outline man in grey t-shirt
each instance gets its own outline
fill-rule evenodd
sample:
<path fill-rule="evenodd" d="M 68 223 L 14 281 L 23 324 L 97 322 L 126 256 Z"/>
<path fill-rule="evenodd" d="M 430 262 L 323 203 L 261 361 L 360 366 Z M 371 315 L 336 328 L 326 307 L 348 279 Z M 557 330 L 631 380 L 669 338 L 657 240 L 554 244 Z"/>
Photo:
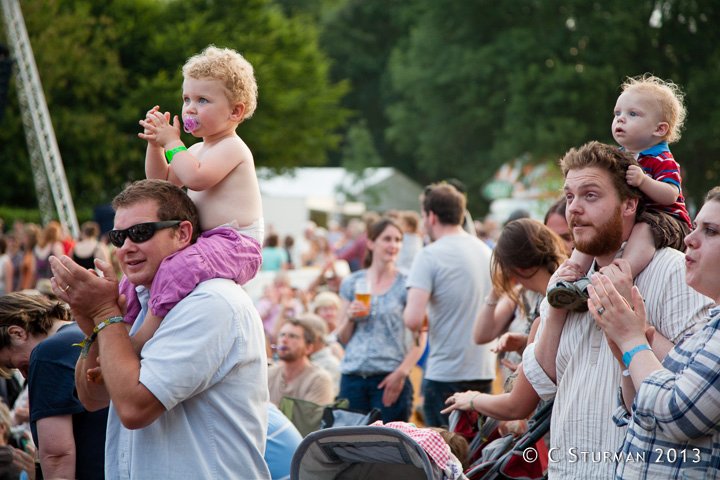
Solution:
<path fill-rule="evenodd" d="M 465 197 L 448 183 L 428 186 L 421 199 L 424 227 L 433 242 L 418 253 L 412 265 L 407 283 L 408 295 L 404 316 L 405 323 L 411 330 L 420 331 L 427 311 L 430 351 L 422 387 L 425 421 L 428 426 L 448 425 L 448 416 L 440 414 L 446 398 L 454 393 L 471 389 L 489 393 L 496 369 L 495 355 L 490 351 L 490 345 L 477 345 L 473 342 L 472 329 L 484 299 L 491 287 L 490 270 L 490 249 L 479 238 L 467 234 L 463 229 Z"/>

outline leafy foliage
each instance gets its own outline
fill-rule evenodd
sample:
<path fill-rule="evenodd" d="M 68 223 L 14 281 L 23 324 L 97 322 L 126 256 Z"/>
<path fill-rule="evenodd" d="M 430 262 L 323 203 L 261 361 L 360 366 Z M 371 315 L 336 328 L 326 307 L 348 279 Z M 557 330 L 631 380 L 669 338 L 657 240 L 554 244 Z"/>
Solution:
<path fill-rule="evenodd" d="M 240 9 L 236 3 L 211 0 L 117 0 L 109 3 L 86 0 L 25 0 L 22 5 L 75 202 L 83 206 L 107 200 L 127 181 L 143 177 L 144 143 L 136 138 L 138 120 L 152 104 L 179 114 L 180 68 L 187 57 L 211 43 L 238 49 L 254 64 L 260 89 L 258 113 L 238 129 L 253 151 L 258 165 L 284 169 L 299 165 L 341 164 L 358 171 L 367 166 L 392 165 L 422 184 L 456 176 L 468 186 L 470 205 L 482 209 L 482 187 L 501 164 L 520 158 L 535 163 L 555 162 L 569 147 L 594 139 L 611 143 L 611 112 L 623 78 L 650 72 L 684 87 L 689 114 L 683 138 L 671 148 L 683 168 L 686 195 L 698 203 L 709 187 L 717 184 L 720 170 L 720 99 L 712 94 L 720 85 L 720 4 L 713 0 L 605 0 L 466 0 L 246 0 Z M 0 129 L 0 174 L 9 181 L 0 193 L 0 204 L 34 205 L 32 179 L 16 102 L 13 96 Z"/>
<path fill-rule="evenodd" d="M 623 78 L 649 72 L 685 87 L 690 115 L 684 139 L 672 147 L 685 172 L 686 194 L 697 199 L 717 180 L 719 145 L 717 99 L 707 93 L 718 88 L 718 4 L 710 0 L 623 1 L 563 0 L 453 1 L 415 0 L 400 3 L 377 0 L 349 0 L 323 32 L 323 42 L 335 29 L 344 31 L 345 44 L 336 33 L 326 48 L 336 61 L 333 72 L 345 74 L 353 84 L 350 106 L 366 119 L 384 163 L 398 168 L 422 183 L 457 176 L 468 185 L 470 203 L 479 208 L 481 187 L 501 164 L 519 157 L 537 163 L 557 160 L 567 149 L 593 139 L 613 143 L 610 127 L 612 109 Z M 375 62 L 365 59 L 368 51 L 375 53 Z"/>
<path fill-rule="evenodd" d="M 252 148 L 257 165 L 284 168 L 300 164 L 323 164 L 330 150 L 337 148 L 340 138 L 337 131 L 349 114 L 338 104 L 348 88 L 347 82 L 329 82 L 329 61 L 318 45 L 318 30 L 301 18 L 289 18 L 271 0 L 246 0 L 240 9 L 235 3 L 198 0 L 157 2 L 152 0 L 120 0 L 112 2 L 96 2 L 88 0 L 29 0 L 21 3 L 74 201 L 79 206 L 106 202 L 129 181 L 144 177 L 144 142 L 137 138 L 138 121 L 153 104 L 176 114 L 180 113 L 181 66 L 188 57 L 210 44 L 234 48 L 244 54 L 254 66 L 260 92 L 259 107 L 255 116 L 240 126 L 238 132 Z M 16 100 L 13 98 L 0 132 L 0 158 L 14 160 L 0 162 L 0 175 L 14 180 L 9 188 L 0 191 L 0 204 L 30 206 L 35 203 L 28 159 Z M 187 144 L 196 141 L 187 135 Z"/>

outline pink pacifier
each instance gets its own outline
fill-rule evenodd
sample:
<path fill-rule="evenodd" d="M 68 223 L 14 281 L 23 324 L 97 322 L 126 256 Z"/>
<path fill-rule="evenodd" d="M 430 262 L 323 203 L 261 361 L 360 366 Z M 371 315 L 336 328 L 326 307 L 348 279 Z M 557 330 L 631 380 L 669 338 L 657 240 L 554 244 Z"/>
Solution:
<path fill-rule="evenodd" d="M 184 131 L 187 133 L 191 133 L 196 130 L 199 126 L 199 123 L 196 118 L 192 117 L 185 117 L 187 118 L 183 118 L 183 123 Z"/>

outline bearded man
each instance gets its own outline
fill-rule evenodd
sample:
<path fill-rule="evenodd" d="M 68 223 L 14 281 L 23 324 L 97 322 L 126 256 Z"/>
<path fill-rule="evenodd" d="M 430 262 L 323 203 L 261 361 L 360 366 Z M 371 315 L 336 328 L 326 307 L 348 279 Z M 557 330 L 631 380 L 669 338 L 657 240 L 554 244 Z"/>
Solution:
<path fill-rule="evenodd" d="M 524 373 L 542 399 L 555 398 L 551 423 L 550 478 L 613 478 L 617 452 L 625 436 L 627 420 L 613 420 L 613 413 L 620 404 L 617 393 L 621 378 L 621 370 L 600 329 L 588 312 L 570 312 L 552 307 L 545 300 L 541 309 L 541 325 L 535 342 L 526 349 L 523 356 Z M 564 190 L 567 203 L 566 215 L 577 250 L 595 257 L 590 272 L 581 271 L 579 265 L 567 260 L 555 273 L 555 280 L 573 281 L 599 270 L 610 277 L 620 292 L 628 299 L 633 282 L 628 263 L 618 258 L 636 220 L 645 221 L 643 214 L 637 214 L 641 193 L 626 183 L 625 174 L 629 165 L 637 163 L 631 155 L 616 148 L 596 142 L 591 142 L 581 147 L 569 150 L 560 163 L 565 179 Z M 700 327 L 711 301 L 688 287 L 685 281 L 684 255 L 668 246 L 662 234 L 662 225 L 651 225 L 659 248 L 649 266 L 637 275 L 634 282 L 644 297 L 649 321 L 648 337 L 655 355 L 661 360 L 673 345 Z"/>
<path fill-rule="evenodd" d="M 271 402 L 278 406 L 284 396 L 308 401 L 321 405 L 326 405 L 333 402 L 335 389 L 331 377 L 324 369 L 310 361 L 310 355 L 315 352 L 317 341 L 317 334 L 312 321 L 305 314 L 298 317 L 289 319 L 281 327 L 278 335 L 277 348 L 279 363 L 269 368 L 268 373 L 269 397 Z"/>

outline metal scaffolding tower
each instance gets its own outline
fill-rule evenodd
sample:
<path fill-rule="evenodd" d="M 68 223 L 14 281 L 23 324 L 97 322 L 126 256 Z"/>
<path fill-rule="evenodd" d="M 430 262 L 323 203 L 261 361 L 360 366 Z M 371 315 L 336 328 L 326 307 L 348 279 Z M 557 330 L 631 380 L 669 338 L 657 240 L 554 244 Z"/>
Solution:
<path fill-rule="evenodd" d="M 52 201 L 54 201 L 59 220 L 69 228 L 72 235 L 76 238 L 80 234 L 76 215 L 46 101 L 20 6 L 18 0 L 0 0 L 0 7 L 12 56 L 16 64 L 15 75 L 19 102 L 38 201 L 43 221 L 47 223 L 52 217 Z"/>

